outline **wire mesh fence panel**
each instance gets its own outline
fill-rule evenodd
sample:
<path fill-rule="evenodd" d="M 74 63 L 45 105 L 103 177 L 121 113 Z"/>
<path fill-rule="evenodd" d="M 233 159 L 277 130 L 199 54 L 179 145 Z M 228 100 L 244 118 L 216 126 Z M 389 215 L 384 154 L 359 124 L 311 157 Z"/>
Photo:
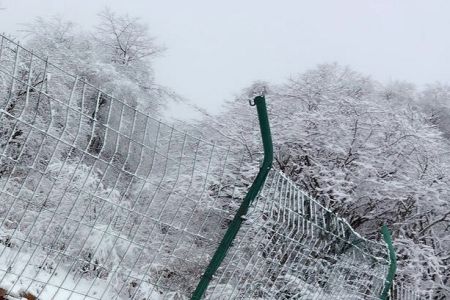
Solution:
<path fill-rule="evenodd" d="M 88 84 L 84 79 L 67 73 L 5 37 L 1 37 L 0 52 L 0 196 L 0 287 L 13 296 L 25 290 L 42 299 L 152 299 L 186 298 L 191 293 L 234 214 L 238 204 L 233 202 L 235 182 L 245 159 L 237 149 L 224 148 L 171 127 Z M 225 198 L 223 186 L 227 186 Z"/>
<path fill-rule="evenodd" d="M 421 292 L 414 288 L 414 286 L 399 282 L 400 283 L 394 282 L 394 283 L 391 289 L 390 296 L 390 300 L 425 300 L 429 299 L 444 300 L 446 296 L 441 296 L 433 295 L 433 291 L 427 292 Z"/>
<path fill-rule="evenodd" d="M 241 230 L 225 262 L 219 270 L 208 291 L 208 297 L 224 299 L 379 299 L 384 285 L 389 263 L 385 245 L 366 240 L 353 231 L 347 223 L 305 194 L 293 183 L 280 172 L 272 170 L 259 196 L 252 206 L 246 218 L 245 224 Z"/>

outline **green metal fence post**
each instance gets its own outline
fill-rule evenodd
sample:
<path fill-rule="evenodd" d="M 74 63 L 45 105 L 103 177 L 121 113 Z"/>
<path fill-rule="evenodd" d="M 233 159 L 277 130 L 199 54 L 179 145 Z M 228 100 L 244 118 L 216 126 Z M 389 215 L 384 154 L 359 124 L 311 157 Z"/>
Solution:
<path fill-rule="evenodd" d="M 213 276 L 221 264 L 225 257 L 227 252 L 236 236 L 240 228 L 250 205 L 257 195 L 265 181 L 268 174 L 272 166 L 273 156 L 273 148 L 267 111 L 266 104 L 264 96 L 258 96 L 254 98 L 254 105 L 256 105 L 259 121 L 260 129 L 262 137 L 264 152 L 264 159 L 259 171 L 255 179 L 247 193 L 237 212 L 212 258 L 191 298 L 193 300 L 200 300 L 203 296 Z"/>
<path fill-rule="evenodd" d="M 389 260 L 390 262 L 388 274 L 386 278 L 384 288 L 382 293 L 380 297 L 381 300 L 385 300 L 389 299 L 389 291 L 392 285 L 394 278 L 397 266 L 395 249 L 394 249 L 390 232 L 386 225 L 383 225 L 382 228 L 381 233 L 382 231 L 383 238 L 387 245 L 389 256 Z"/>

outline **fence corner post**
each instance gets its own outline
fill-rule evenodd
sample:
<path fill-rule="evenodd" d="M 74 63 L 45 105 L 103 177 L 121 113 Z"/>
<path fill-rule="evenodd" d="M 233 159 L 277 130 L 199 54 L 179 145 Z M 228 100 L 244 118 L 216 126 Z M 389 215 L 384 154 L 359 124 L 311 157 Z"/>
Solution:
<path fill-rule="evenodd" d="M 203 296 L 207 289 L 211 280 L 224 259 L 242 224 L 243 220 L 243 216 L 245 216 L 251 204 L 258 194 L 266 179 L 269 172 L 272 167 L 273 155 L 273 148 L 267 109 L 264 95 L 255 96 L 253 103 L 249 102 L 251 106 L 256 106 L 257 110 L 264 151 L 264 158 L 262 164 L 256 177 L 243 200 L 218 247 L 215 252 L 210 262 L 202 276 L 196 288 L 191 297 L 191 300 L 200 300 Z"/>
<path fill-rule="evenodd" d="M 381 300 L 385 300 L 389 299 L 389 291 L 393 283 L 393 282 L 395 275 L 397 266 L 396 255 L 395 250 L 393 246 L 391 234 L 387 226 L 384 224 L 382 227 L 381 232 L 384 240 L 387 246 L 389 259 L 389 268 L 382 293 L 380 297 Z"/>

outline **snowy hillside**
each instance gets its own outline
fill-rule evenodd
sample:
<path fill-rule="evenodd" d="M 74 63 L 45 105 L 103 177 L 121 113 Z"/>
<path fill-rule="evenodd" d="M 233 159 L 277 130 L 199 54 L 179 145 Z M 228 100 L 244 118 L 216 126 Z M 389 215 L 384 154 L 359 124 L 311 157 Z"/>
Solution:
<path fill-rule="evenodd" d="M 391 262 L 386 247 L 380 236 L 380 228 L 384 223 L 392 230 L 398 265 L 393 298 L 404 299 L 403 291 L 410 293 L 411 299 L 446 299 L 450 297 L 450 174 L 450 146 L 449 135 L 450 87 L 438 83 L 419 91 L 411 84 L 399 82 L 384 85 L 339 64 L 322 64 L 279 85 L 259 81 L 228 102 L 222 114 L 212 116 L 204 111 L 202 120 L 170 125 L 159 118 L 167 101 L 180 100 L 177 96 L 154 82 L 151 58 L 161 51 L 139 21 L 105 11 L 95 34 L 85 34 L 64 21 L 38 19 L 24 47 L 1 35 L 0 47 L 0 262 L 0 287 L 12 300 L 29 293 L 41 299 L 189 299 L 215 252 L 259 169 L 263 153 L 256 109 L 248 104 L 248 95 L 257 85 L 265 87 L 275 153 L 272 170 L 259 195 L 252 204 L 240 230 L 217 273 L 212 278 L 205 297 L 212 299 L 380 299 Z"/>

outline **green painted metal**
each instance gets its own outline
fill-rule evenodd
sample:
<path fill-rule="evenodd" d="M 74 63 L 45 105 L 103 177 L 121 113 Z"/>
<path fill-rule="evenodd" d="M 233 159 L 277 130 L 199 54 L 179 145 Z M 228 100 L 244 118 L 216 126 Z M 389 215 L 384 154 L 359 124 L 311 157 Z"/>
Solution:
<path fill-rule="evenodd" d="M 254 98 L 254 105 L 256 105 L 259 121 L 260 129 L 262 137 L 264 152 L 264 160 L 256 177 L 225 234 L 210 262 L 191 298 L 193 300 L 200 300 L 203 296 L 207 288 L 215 273 L 220 266 L 225 257 L 227 252 L 236 236 L 240 228 L 250 205 L 257 195 L 263 185 L 272 166 L 273 156 L 273 148 L 267 111 L 266 104 L 264 96 L 258 96 Z"/>
<path fill-rule="evenodd" d="M 383 237 L 384 240 L 387 245 L 389 254 L 389 260 L 390 262 L 388 274 L 386 278 L 384 288 L 382 293 L 380 297 L 381 300 L 385 300 L 389 299 L 389 291 L 393 283 L 394 278 L 395 276 L 397 265 L 395 249 L 394 249 L 390 232 L 386 225 L 383 225 L 381 230 Z"/>

